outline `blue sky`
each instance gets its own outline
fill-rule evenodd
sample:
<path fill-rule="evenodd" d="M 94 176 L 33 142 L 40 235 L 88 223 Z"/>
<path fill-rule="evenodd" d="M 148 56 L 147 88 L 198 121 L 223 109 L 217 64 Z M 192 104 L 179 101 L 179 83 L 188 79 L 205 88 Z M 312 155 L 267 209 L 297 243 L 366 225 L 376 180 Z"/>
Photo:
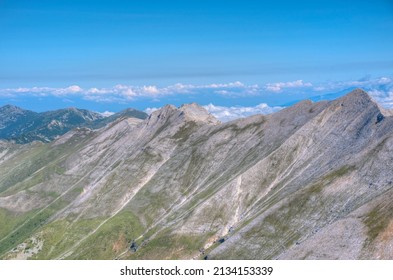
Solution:
<path fill-rule="evenodd" d="M 38 111 L 72 106 L 101 111 L 117 111 L 127 107 L 142 109 L 157 107 L 170 103 L 177 105 L 192 102 L 228 108 L 235 107 L 250 108 L 266 103 L 269 107 L 284 106 L 305 98 L 333 98 L 356 86 L 361 86 L 374 93 L 374 97 L 388 106 L 393 98 L 392 85 L 393 71 L 393 0 L 361 1 L 252 1 L 248 0 L 236 1 L 157 1 L 43 0 L 37 1 L 15 0 L 0 0 L 0 105 L 10 103 Z"/>

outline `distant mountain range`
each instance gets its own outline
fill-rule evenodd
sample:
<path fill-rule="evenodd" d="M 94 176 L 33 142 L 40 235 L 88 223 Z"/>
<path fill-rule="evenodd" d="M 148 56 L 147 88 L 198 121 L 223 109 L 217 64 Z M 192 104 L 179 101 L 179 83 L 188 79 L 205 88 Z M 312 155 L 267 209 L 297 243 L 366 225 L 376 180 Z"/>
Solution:
<path fill-rule="evenodd" d="M 105 117 L 98 113 L 86 110 L 74 108 L 70 108 L 38 113 L 20 108 L 12 105 L 7 105 L 0 108 L 0 139 L 11 140 L 17 143 L 28 143 L 35 141 L 49 142 L 64 134 L 70 130 L 77 127 L 94 128 L 99 128 L 104 126 L 109 123 L 121 118 L 132 117 L 143 119 L 147 117 L 146 113 L 133 109 L 128 109 L 107 117 Z"/>
<path fill-rule="evenodd" d="M 303 101 L 270 115 L 257 115 L 222 123 L 197 104 L 188 104 L 179 108 L 169 105 L 154 112 L 144 120 L 132 117 L 118 118 L 99 129 L 75 128 L 49 143 L 35 142 L 25 145 L 0 140 L 0 258 L 11 259 L 393 259 L 393 117 L 391 112 L 380 108 L 364 91 L 357 89 L 333 101 Z M 23 122 L 29 122 L 29 114 L 13 107 L 15 117 L 9 118 L 7 123 L 12 123 L 15 118 L 21 120 L 18 127 L 25 127 Z M 89 124 L 101 119 L 99 116 L 86 112 L 82 115 Z"/>

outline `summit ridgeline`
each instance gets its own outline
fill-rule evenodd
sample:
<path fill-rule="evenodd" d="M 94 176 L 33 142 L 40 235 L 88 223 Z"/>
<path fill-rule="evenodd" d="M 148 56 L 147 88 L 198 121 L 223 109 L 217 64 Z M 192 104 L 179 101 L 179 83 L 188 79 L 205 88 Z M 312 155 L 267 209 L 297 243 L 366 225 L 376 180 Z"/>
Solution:
<path fill-rule="evenodd" d="M 393 259 L 392 234 L 393 214 L 393 117 L 375 103 L 364 91 L 357 89 L 336 100 L 319 102 L 303 101 L 272 114 L 256 115 L 222 124 L 198 104 L 187 104 L 178 108 L 168 105 L 143 118 L 123 117 L 114 119 L 98 129 L 75 128 L 47 143 L 37 142 L 22 145 L 9 141 L 0 141 L 0 254 L 3 259 L 269 259 Z M 17 119 L 25 121 L 36 113 L 8 106 L 0 111 L 2 126 Z M 6 110 L 13 112 L 13 117 L 3 118 Z"/>

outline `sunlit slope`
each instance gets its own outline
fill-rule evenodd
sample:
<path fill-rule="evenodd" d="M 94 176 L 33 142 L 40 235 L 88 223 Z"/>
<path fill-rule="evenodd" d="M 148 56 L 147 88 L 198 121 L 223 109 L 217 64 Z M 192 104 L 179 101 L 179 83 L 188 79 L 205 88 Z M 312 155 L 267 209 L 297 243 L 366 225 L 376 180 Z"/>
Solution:
<path fill-rule="evenodd" d="M 194 258 L 221 259 L 270 259 L 393 258 L 393 252 L 390 248 L 393 210 L 390 203 L 392 195 L 392 141 L 393 119 L 382 112 L 364 91 L 356 90 L 335 101 L 313 103 L 307 100 L 268 116 L 258 115 L 222 124 L 197 104 L 191 104 L 178 108 L 168 105 L 155 112 L 144 121 L 132 118 L 118 120 L 98 130 L 80 129 L 71 131 L 53 142 L 45 144 L 16 145 L 5 142 L 0 142 L 0 253 L 3 258 L 62 259 L 186 259 Z"/>

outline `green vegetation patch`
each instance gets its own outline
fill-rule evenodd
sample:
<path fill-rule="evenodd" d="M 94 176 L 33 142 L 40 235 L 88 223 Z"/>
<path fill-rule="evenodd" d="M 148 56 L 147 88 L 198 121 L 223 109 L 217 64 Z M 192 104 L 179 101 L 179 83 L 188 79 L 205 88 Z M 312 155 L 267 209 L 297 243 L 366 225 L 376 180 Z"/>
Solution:
<path fill-rule="evenodd" d="M 376 206 L 364 217 L 363 221 L 367 228 L 367 234 L 369 239 L 369 243 L 375 240 L 381 232 L 382 232 L 386 229 L 393 218 L 393 206 L 390 202 L 385 202 Z"/>
<path fill-rule="evenodd" d="M 128 256 L 132 259 L 184 259 L 192 257 L 198 255 L 205 244 L 207 239 L 213 235 L 210 232 L 202 235 L 195 235 L 175 234 L 168 232 L 162 232 L 157 236 L 147 242 L 143 245 L 134 253 Z"/>
<path fill-rule="evenodd" d="M 99 228 L 99 230 L 88 238 L 77 247 L 74 252 L 68 259 L 114 259 L 129 248 L 131 244 L 131 242 L 142 234 L 144 230 L 137 216 L 135 216 L 131 211 L 123 211 L 118 214 L 109 220 Z"/>
<path fill-rule="evenodd" d="M 34 215 L 34 212 L 32 212 L 24 214 L 20 214 L 12 213 L 4 209 L 0 209 L 0 240 L 6 236 L 15 228 L 21 224 L 27 219 Z"/>
<path fill-rule="evenodd" d="M 196 122 L 192 121 L 188 122 L 186 124 L 179 128 L 179 130 L 173 135 L 173 139 L 175 139 L 179 141 L 180 143 L 184 143 L 190 136 L 195 130 L 198 126 Z"/>
<path fill-rule="evenodd" d="M 36 230 L 45 224 L 53 213 L 54 210 L 46 209 L 31 217 L 25 217 L 26 222 L 19 228 L 17 230 L 13 231 L 0 242 L 0 255 L 5 253 L 16 246 L 21 243 L 26 239 L 34 234 Z"/>
<path fill-rule="evenodd" d="M 39 209 L 20 215 L 14 215 L 10 213 L 0 211 L 0 225 L 8 223 L 4 228 L 2 227 L 4 233 L 0 239 L 0 255 L 2 255 L 26 240 L 28 238 L 32 236 L 45 225 L 46 225 L 52 216 L 54 214 L 59 210 L 65 207 L 65 202 L 60 199 L 54 203 L 49 207 L 45 209 Z"/>
<path fill-rule="evenodd" d="M 102 221 L 102 218 L 92 219 L 79 220 L 75 222 L 67 220 L 59 220 L 46 225 L 41 232 L 41 235 L 44 241 L 43 248 L 37 255 L 33 256 L 34 259 L 53 259 L 58 257 L 62 254 L 66 252 L 75 244 L 96 228 Z"/>

